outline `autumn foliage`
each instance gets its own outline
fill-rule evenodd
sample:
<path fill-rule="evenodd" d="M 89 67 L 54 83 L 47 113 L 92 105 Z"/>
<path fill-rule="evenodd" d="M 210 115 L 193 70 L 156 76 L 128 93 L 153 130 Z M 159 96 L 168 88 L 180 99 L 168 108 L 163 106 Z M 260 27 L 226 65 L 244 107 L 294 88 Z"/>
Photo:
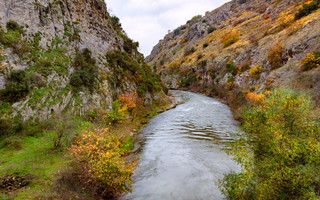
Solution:
<path fill-rule="evenodd" d="M 262 71 L 262 66 L 260 65 L 256 65 L 256 66 L 250 69 L 250 77 L 257 79 L 258 79 Z"/>
<path fill-rule="evenodd" d="M 303 70 L 305 71 L 310 70 L 314 68 L 316 68 L 320 66 L 320 52 L 319 52 L 316 51 L 311 54 L 309 53 L 301 62 L 303 65 Z"/>
<path fill-rule="evenodd" d="M 109 198 L 131 190 L 131 185 L 132 181 L 131 177 L 133 173 L 134 164 L 125 162 L 123 157 L 125 150 L 121 148 L 121 142 L 118 137 L 116 137 L 109 133 L 108 129 L 103 129 L 87 130 L 80 134 L 75 143 L 70 149 L 70 151 L 74 159 L 74 167 L 80 179 L 88 185 L 92 184 L 96 184 L 96 186 L 101 192 L 103 197 Z"/>
<path fill-rule="evenodd" d="M 239 40 L 240 38 L 240 33 L 237 31 L 232 31 L 228 33 L 222 38 L 222 42 L 225 48 L 226 47 L 227 47 L 233 44 Z"/>
<path fill-rule="evenodd" d="M 284 44 L 279 42 L 278 42 L 269 50 L 268 54 L 268 58 L 269 62 L 273 69 L 277 68 L 281 66 L 283 61 L 282 59 L 282 55 L 284 50 Z"/>
<path fill-rule="evenodd" d="M 271 92 L 269 91 L 262 94 L 249 93 L 247 97 L 252 106 L 242 113 L 243 122 L 242 129 L 246 132 L 239 135 L 239 139 L 234 142 L 231 152 L 238 163 L 242 165 L 242 171 L 239 173 L 231 173 L 225 176 L 220 185 L 222 191 L 228 199 L 279 199 L 283 200 L 296 199 L 319 199 L 320 186 L 320 150 L 320 130 L 319 123 L 312 113 L 314 106 L 311 100 L 305 96 L 288 89 L 277 89 Z"/>
<path fill-rule="evenodd" d="M 127 107 L 130 112 L 131 112 L 135 109 L 137 105 L 136 104 L 138 100 L 138 95 L 136 91 L 132 92 L 131 92 L 124 94 L 120 95 L 119 97 L 119 101 L 122 105 Z"/>

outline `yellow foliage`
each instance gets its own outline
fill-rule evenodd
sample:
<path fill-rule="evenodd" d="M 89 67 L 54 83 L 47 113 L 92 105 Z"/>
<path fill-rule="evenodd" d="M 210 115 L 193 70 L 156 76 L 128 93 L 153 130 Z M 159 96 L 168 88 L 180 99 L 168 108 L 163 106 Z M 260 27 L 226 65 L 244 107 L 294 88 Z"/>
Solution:
<path fill-rule="evenodd" d="M 187 42 L 187 38 L 186 37 L 182 37 L 180 40 L 180 44 L 184 44 L 183 43 Z"/>
<path fill-rule="evenodd" d="M 255 79 L 259 78 L 260 74 L 262 71 L 262 66 L 260 65 L 256 65 L 256 66 L 250 69 L 250 77 L 255 78 Z"/>
<path fill-rule="evenodd" d="M 121 148 L 121 143 L 119 138 L 112 136 L 107 128 L 100 128 L 102 129 L 88 130 L 84 131 L 77 139 L 74 145 L 69 150 L 74 159 L 76 165 L 80 165 L 82 170 L 79 173 L 88 180 L 83 180 L 89 182 L 97 182 L 102 189 L 114 194 L 120 194 L 131 190 L 132 179 L 131 178 L 134 168 L 134 164 L 125 162 L 125 158 L 121 156 L 125 153 L 125 150 Z"/>
<path fill-rule="evenodd" d="M 238 31 L 232 31 L 223 36 L 222 41 L 222 42 L 225 48 L 226 47 L 227 47 L 233 44 L 239 40 L 240 38 L 240 32 Z"/>
<path fill-rule="evenodd" d="M 227 85 L 229 90 L 231 90 L 235 87 L 235 83 L 233 82 L 228 82 Z"/>
<path fill-rule="evenodd" d="M 306 71 L 311 69 L 316 68 L 320 66 L 320 56 L 312 54 L 309 53 L 304 59 L 302 59 L 301 63 L 302 63 L 304 68 L 302 68 Z"/>

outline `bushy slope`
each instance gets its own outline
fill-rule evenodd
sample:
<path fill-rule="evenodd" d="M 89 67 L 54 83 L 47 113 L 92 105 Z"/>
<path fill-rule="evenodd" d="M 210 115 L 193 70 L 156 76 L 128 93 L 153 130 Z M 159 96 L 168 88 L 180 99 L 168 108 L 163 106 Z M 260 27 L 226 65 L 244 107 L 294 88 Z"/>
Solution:
<path fill-rule="evenodd" d="M 320 37 L 320 12 L 318 1 L 279 0 L 263 1 L 252 0 L 240 1 L 234 0 L 213 11 L 207 13 L 202 18 L 196 17 L 167 35 L 154 48 L 150 56 L 146 59 L 157 71 L 161 75 L 163 83 L 172 88 L 184 88 L 223 98 L 237 100 L 244 95 L 238 94 L 250 90 L 260 92 L 274 87 L 285 86 L 302 89 L 311 92 L 319 106 L 320 100 L 319 94 L 320 88 L 320 71 L 317 63 Z M 306 62 L 313 63 L 313 67 L 305 67 Z M 309 59 L 302 60 L 308 56 Z"/>

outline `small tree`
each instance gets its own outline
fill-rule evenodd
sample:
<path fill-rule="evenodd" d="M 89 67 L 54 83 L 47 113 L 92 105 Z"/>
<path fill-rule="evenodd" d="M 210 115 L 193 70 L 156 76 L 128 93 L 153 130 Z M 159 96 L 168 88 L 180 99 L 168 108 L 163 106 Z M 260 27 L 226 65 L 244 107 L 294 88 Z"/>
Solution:
<path fill-rule="evenodd" d="M 279 42 L 277 42 L 270 50 L 268 54 L 268 58 L 269 62 L 273 69 L 280 67 L 283 63 L 282 56 L 284 49 L 284 44 Z"/>

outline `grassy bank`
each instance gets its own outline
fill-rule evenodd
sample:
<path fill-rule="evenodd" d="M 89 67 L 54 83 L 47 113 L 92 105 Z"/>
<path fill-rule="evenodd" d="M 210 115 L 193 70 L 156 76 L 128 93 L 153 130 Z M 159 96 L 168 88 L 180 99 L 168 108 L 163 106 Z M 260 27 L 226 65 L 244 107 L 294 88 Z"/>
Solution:
<path fill-rule="evenodd" d="M 169 101 L 165 99 L 158 100 L 151 105 L 144 106 L 141 99 L 136 99 L 131 103 L 124 98 L 114 103 L 113 110 L 109 112 L 102 110 L 94 110 L 87 116 L 83 118 L 57 117 L 47 121 L 29 124 L 21 124 L 19 131 L 1 136 L 0 143 L 0 199 L 93 199 L 110 198 L 118 195 L 119 193 L 130 190 L 131 175 L 134 168 L 134 163 L 126 161 L 126 157 L 134 147 L 134 140 L 135 136 L 138 132 L 153 116 L 157 115 L 158 111 L 169 106 Z M 101 136 L 105 141 L 109 141 L 107 150 L 104 145 L 95 150 L 103 152 L 105 150 L 107 156 L 110 152 L 115 154 L 110 159 L 103 160 L 99 157 L 94 157 L 90 156 L 80 160 L 76 150 L 80 150 L 85 153 L 84 148 L 91 141 L 98 141 L 96 136 Z M 127 176 L 119 181 L 117 175 L 111 176 L 111 179 L 99 178 L 97 165 L 98 161 L 106 162 L 108 167 L 112 164 L 116 168 L 103 168 L 103 172 L 112 174 L 112 169 L 123 169 L 128 165 L 132 166 Z M 119 185 L 111 185 L 109 180 L 115 180 Z M 87 134 L 93 133 L 88 139 Z M 83 144 L 78 142 L 82 140 Z"/>

